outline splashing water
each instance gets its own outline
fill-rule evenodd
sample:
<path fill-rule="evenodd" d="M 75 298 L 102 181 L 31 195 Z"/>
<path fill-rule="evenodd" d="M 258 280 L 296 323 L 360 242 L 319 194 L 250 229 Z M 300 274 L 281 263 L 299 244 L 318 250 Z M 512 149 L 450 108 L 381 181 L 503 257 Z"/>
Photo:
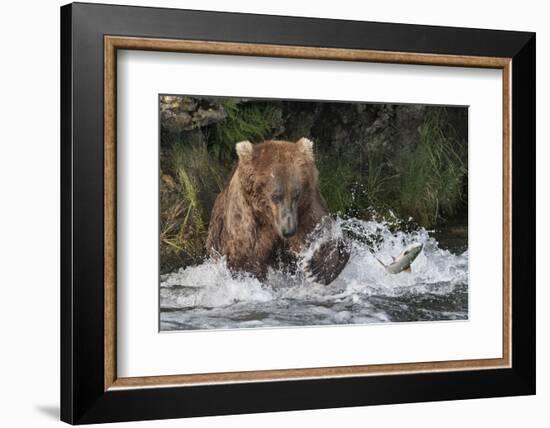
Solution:
<path fill-rule="evenodd" d="M 431 321 L 468 319 L 468 250 L 458 255 L 441 248 L 425 229 L 412 232 L 391 232 L 387 224 L 383 222 L 337 219 L 331 227 L 320 232 L 300 257 L 299 268 L 293 275 L 280 270 L 270 270 L 266 281 L 262 282 L 248 274 L 232 274 L 223 260 L 207 260 L 201 265 L 184 268 L 161 277 L 160 294 L 160 330 L 178 330 L 352 324 L 383 322 Z M 351 249 L 351 256 L 348 264 L 335 281 L 325 286 L 308 281 L 300 268 L 323 241 L 343 235 L 347 235 Z M 423 243 L 423 250 L 412 264 L 410 273 L 388 274 L 376 258 L 387 264 L 406 247 L 414 243 Z"/>

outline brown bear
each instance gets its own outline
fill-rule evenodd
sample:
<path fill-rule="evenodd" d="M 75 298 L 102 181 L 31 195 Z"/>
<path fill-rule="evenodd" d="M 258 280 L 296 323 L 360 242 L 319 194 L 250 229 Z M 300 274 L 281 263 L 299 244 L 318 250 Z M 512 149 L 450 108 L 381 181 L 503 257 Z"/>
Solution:
<path fill-rule="evenodd" d="M 318 175 L 313 152 L 313 143 L 305 137 L 295 143 L 284 141 L 268 141 L 254 145 L 248 141 L 238 142 L 236 146 L 238 161 L 223 191 L 217 196 L 211 217 L 207 242 L 208 254 L 213 257 L 225 256 L 229 269 L 251 273 L 263 280 L 269 267 L 274 265 L 280 254 L 295 256 L 306 246 L 308 236 L 322 220 L 326 222 L 328 211 L 319 190 Z M 328 241 L 317 250 L 306 267 L 309 277 L 318 282 L 328 284 L 341 272 L 349 258 L 349 252 L 342 242 Z"/>

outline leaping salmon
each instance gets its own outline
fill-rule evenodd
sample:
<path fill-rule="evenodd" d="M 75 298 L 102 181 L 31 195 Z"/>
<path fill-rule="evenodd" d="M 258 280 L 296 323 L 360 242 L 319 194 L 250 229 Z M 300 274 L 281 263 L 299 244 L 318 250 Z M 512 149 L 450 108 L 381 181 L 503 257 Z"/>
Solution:
<path fill-rule="evenodd" d="M 385 268 L 386 272 L 393 274 L 399 273 L 403 271 L 411 273 L 411 264 L 421 252 L 423 247 L 423 243 L 416 243 L 407 247 L 400 255 L 395 258 L 393 258 L 393 262 L 388 265 L 385 264 L 381 261 L 375 256 L 376 260 Z"/>

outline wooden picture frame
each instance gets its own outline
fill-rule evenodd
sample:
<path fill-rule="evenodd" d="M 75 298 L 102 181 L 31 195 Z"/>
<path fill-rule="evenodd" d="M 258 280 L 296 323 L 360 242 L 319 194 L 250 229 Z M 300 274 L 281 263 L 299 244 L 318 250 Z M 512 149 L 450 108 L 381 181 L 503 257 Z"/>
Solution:
<path fill-rule="evenodd" d="M 61 337 L 61 419 L 73 424 L 240 413 L 531 394 L 535 393 L 535 196 L 535 34 L 529 33 L 240 14 L 84 4 L 74 4 L 61 7 L 61 124 L 62 250 Z M 502 69 L 503 79 L 503 289 L 502 358 L 395 364 L 121 378 L 116 372 L 116 56 L 118 49 L 393 63 Z"/>

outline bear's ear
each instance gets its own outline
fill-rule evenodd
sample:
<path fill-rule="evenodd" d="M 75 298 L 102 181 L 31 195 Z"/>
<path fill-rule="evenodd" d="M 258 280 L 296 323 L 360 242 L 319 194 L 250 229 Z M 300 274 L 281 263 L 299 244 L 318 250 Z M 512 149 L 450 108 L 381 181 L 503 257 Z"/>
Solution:
<path fill-rule="evenodd" d="M 239 160 L 247 160 L 251 158 L 253 150 L 253 146 L 251 142 L 249 141 L 242 141 L 235 144 L 236 152 L 239 158 Z"/>
<path fill-rule="evenodd" d="M 313 159 L 313 142 L 310 140 L 304 137 L 303 137 L 298 140 L 296 144 L 299 146 L 300 151 L 312 159 Z"/>

